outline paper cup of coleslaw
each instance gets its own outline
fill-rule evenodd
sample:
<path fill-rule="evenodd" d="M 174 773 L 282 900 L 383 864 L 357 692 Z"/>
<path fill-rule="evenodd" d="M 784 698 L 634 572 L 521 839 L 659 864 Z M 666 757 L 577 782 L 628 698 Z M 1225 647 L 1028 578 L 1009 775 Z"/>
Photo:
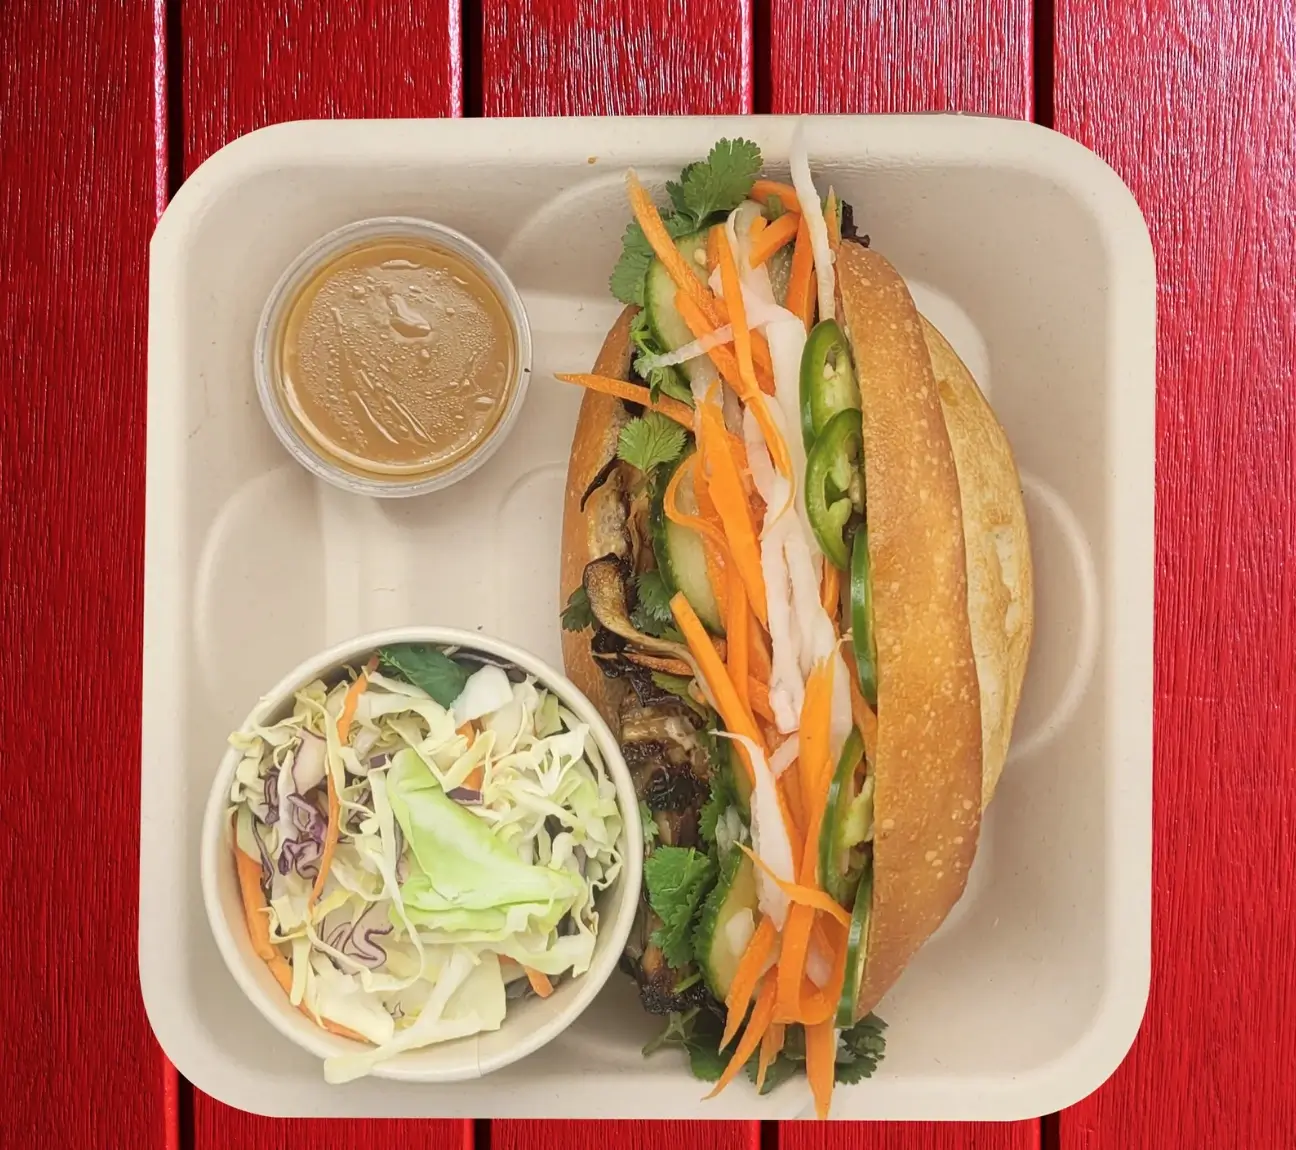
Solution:
<path fill-rule="evenodd" d="M 300 664 L 263 696 L 230 740 L 210 792 L 200 845 L 203 896 L 217 948 L 246 997 L 282 1035 L 323 1060 L 324 1078 L 336 1084 L 367 1075 L 423 1084 L 480 1077 L 535 1052 L 574 1022 L 615 970 L 637 912 L 642 868 L 642 829 L 633 784 L 616 740 L 591 703 L 560 672 L 507 642 L 443 628 L 419 627 L 369 634 L 338 645 Z"/>

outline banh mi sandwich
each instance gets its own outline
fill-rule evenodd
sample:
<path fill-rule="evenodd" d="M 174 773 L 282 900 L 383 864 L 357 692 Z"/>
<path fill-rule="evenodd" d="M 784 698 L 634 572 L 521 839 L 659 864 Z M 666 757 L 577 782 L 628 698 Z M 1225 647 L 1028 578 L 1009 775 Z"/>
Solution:
<path fill-rule="evenodd" d="M 1029 543 L 1018 475 L 1004 433 L 958 355 L 918 311 L 902 276 L 854 230 L 851 208 L 816 190 L 803 148 L 791 158 L 791 184 L 763 178 L 756 145 L 725 140 L 668 186 L 667 211 L 628 173 L 632 222 L 610 287 L 627 306 L 608 334 L 592 373 L 558 377 L 585 387 L 568 470 L 561 563 L 565 668 L 617 731 L 643 803 L 646 860 L 642 919 L 625 955 L 648 1011 L 668 1016 L 659 1045 L 682 1046 L 694 1073 L 722 1089 L 745 1069 L 762 1092 L 803 1068 L 823 1117 L 835 1084 L 869 1076 L 883 1052 L 882 1023 L 871 1012 L 962 894 L 976 850 L 981 818 L 1005 759 L 1030 644 L 1034 608 Z"/>

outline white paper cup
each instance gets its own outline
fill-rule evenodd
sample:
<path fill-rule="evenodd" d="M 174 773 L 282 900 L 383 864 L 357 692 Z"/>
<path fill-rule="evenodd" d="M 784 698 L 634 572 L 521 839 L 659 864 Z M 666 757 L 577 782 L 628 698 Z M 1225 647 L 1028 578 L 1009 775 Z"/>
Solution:
<path fill-rule="evenodd" d="M 593 705 L 565 676 L 532 655 L 504 641 L 441 627 L 409 627 L 356 637 L 307 660 L 288 673 L 257 704 L 246 721 L 268 723 L 290 713 L 295 692 L 316 678 L 328 679 L 345 665 L 355 666 L 379 647 L 399 643 L 424 643 L 465 648 L 508 663 L 529 674 L 589 726 L 616 792 L 624 829 L 619 844 L 624 862 L 619 878 L 596 898 L 600 921 L 590 968 L 582 975 L 561 980 L 550 997 L 511 1000 L 501 1029 L 393 1056 L 372 1069 L 376 1077 L 419 1083 L 442 1083 L 477 1078 L 508 1065 L 538 1050 L 569 1027 L 592 1001 L 616 969 L 637 912 L 642 874 L 642 828 L 633 783 L 616 739 Z M 228 969 L 247 998 L 282 1035 L 321 1059 L 373 1047 L 330 1034 L 292 1004 L 249 941 L 234 859 L 229 794 L 240 752 L 227 748 L 209 793 L 201 836 L 201 878 L 204 901 L 213 936 Z"/>

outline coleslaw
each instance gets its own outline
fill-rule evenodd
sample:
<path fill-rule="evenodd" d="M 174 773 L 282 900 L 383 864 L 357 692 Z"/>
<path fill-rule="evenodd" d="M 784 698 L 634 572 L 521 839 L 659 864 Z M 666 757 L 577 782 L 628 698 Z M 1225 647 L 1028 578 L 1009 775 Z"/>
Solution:
<path fill-rule="evenodd" d="M 294 1005 L 332 1032 L 365 1045 L 324 1061 L 326 1080 L 348 1082 L 401 1052 L 500 1028 L 511 1000 L 552 993 L 556 982 L 582 975 L 590 966 L 600 919 L 594 900 L 620 873 L 622 824 L 614 787 L 588 727 L 533 678 L 466 652 L 410 644 L 378 651 L 363 668 L 346 668 L 334 682 L 316 680 L 295 693 L 291 714 L 269 726 L 247 725 L 229 740 L 242 754 L 230 791 L 233 844 L 250 939 Z"/>

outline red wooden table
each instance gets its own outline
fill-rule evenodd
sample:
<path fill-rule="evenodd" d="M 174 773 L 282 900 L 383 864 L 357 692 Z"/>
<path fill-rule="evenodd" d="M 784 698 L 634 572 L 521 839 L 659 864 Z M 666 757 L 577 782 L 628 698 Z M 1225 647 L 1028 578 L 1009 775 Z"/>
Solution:
<path fill-rule="evenodd" d="M 846 0 L 17 0 L 0 0 L 0 495 L 0 730 L 4 731 L 3 872 L 11 914 L 3 994 L 4 1146 L 212 1150 L 414 1147 L 834 1147 L 978 1150 L 1296 1147 L 1296 867 L 1296 312 L 1296 1 L 1286 0 Z M 1081 140 L 1109 161 L 1133 187 L 1151 226 L 1160 271 L 1154 977 L 1146 1023 L 1125 1065 L 1093 1096 L 1059 1115 L 1013 1125 L 758 1127 L 754 1124 L 482 1124 L 274 1121 L 237 1113 L 176 1080 L 153 1040 L 141 1006 L 135 963 L 147 240 L 167 197 L 204 158 L 236 136 L 269 122 L 304 117 L 888 111 L 950 109 L 1036 119 Z"/>

